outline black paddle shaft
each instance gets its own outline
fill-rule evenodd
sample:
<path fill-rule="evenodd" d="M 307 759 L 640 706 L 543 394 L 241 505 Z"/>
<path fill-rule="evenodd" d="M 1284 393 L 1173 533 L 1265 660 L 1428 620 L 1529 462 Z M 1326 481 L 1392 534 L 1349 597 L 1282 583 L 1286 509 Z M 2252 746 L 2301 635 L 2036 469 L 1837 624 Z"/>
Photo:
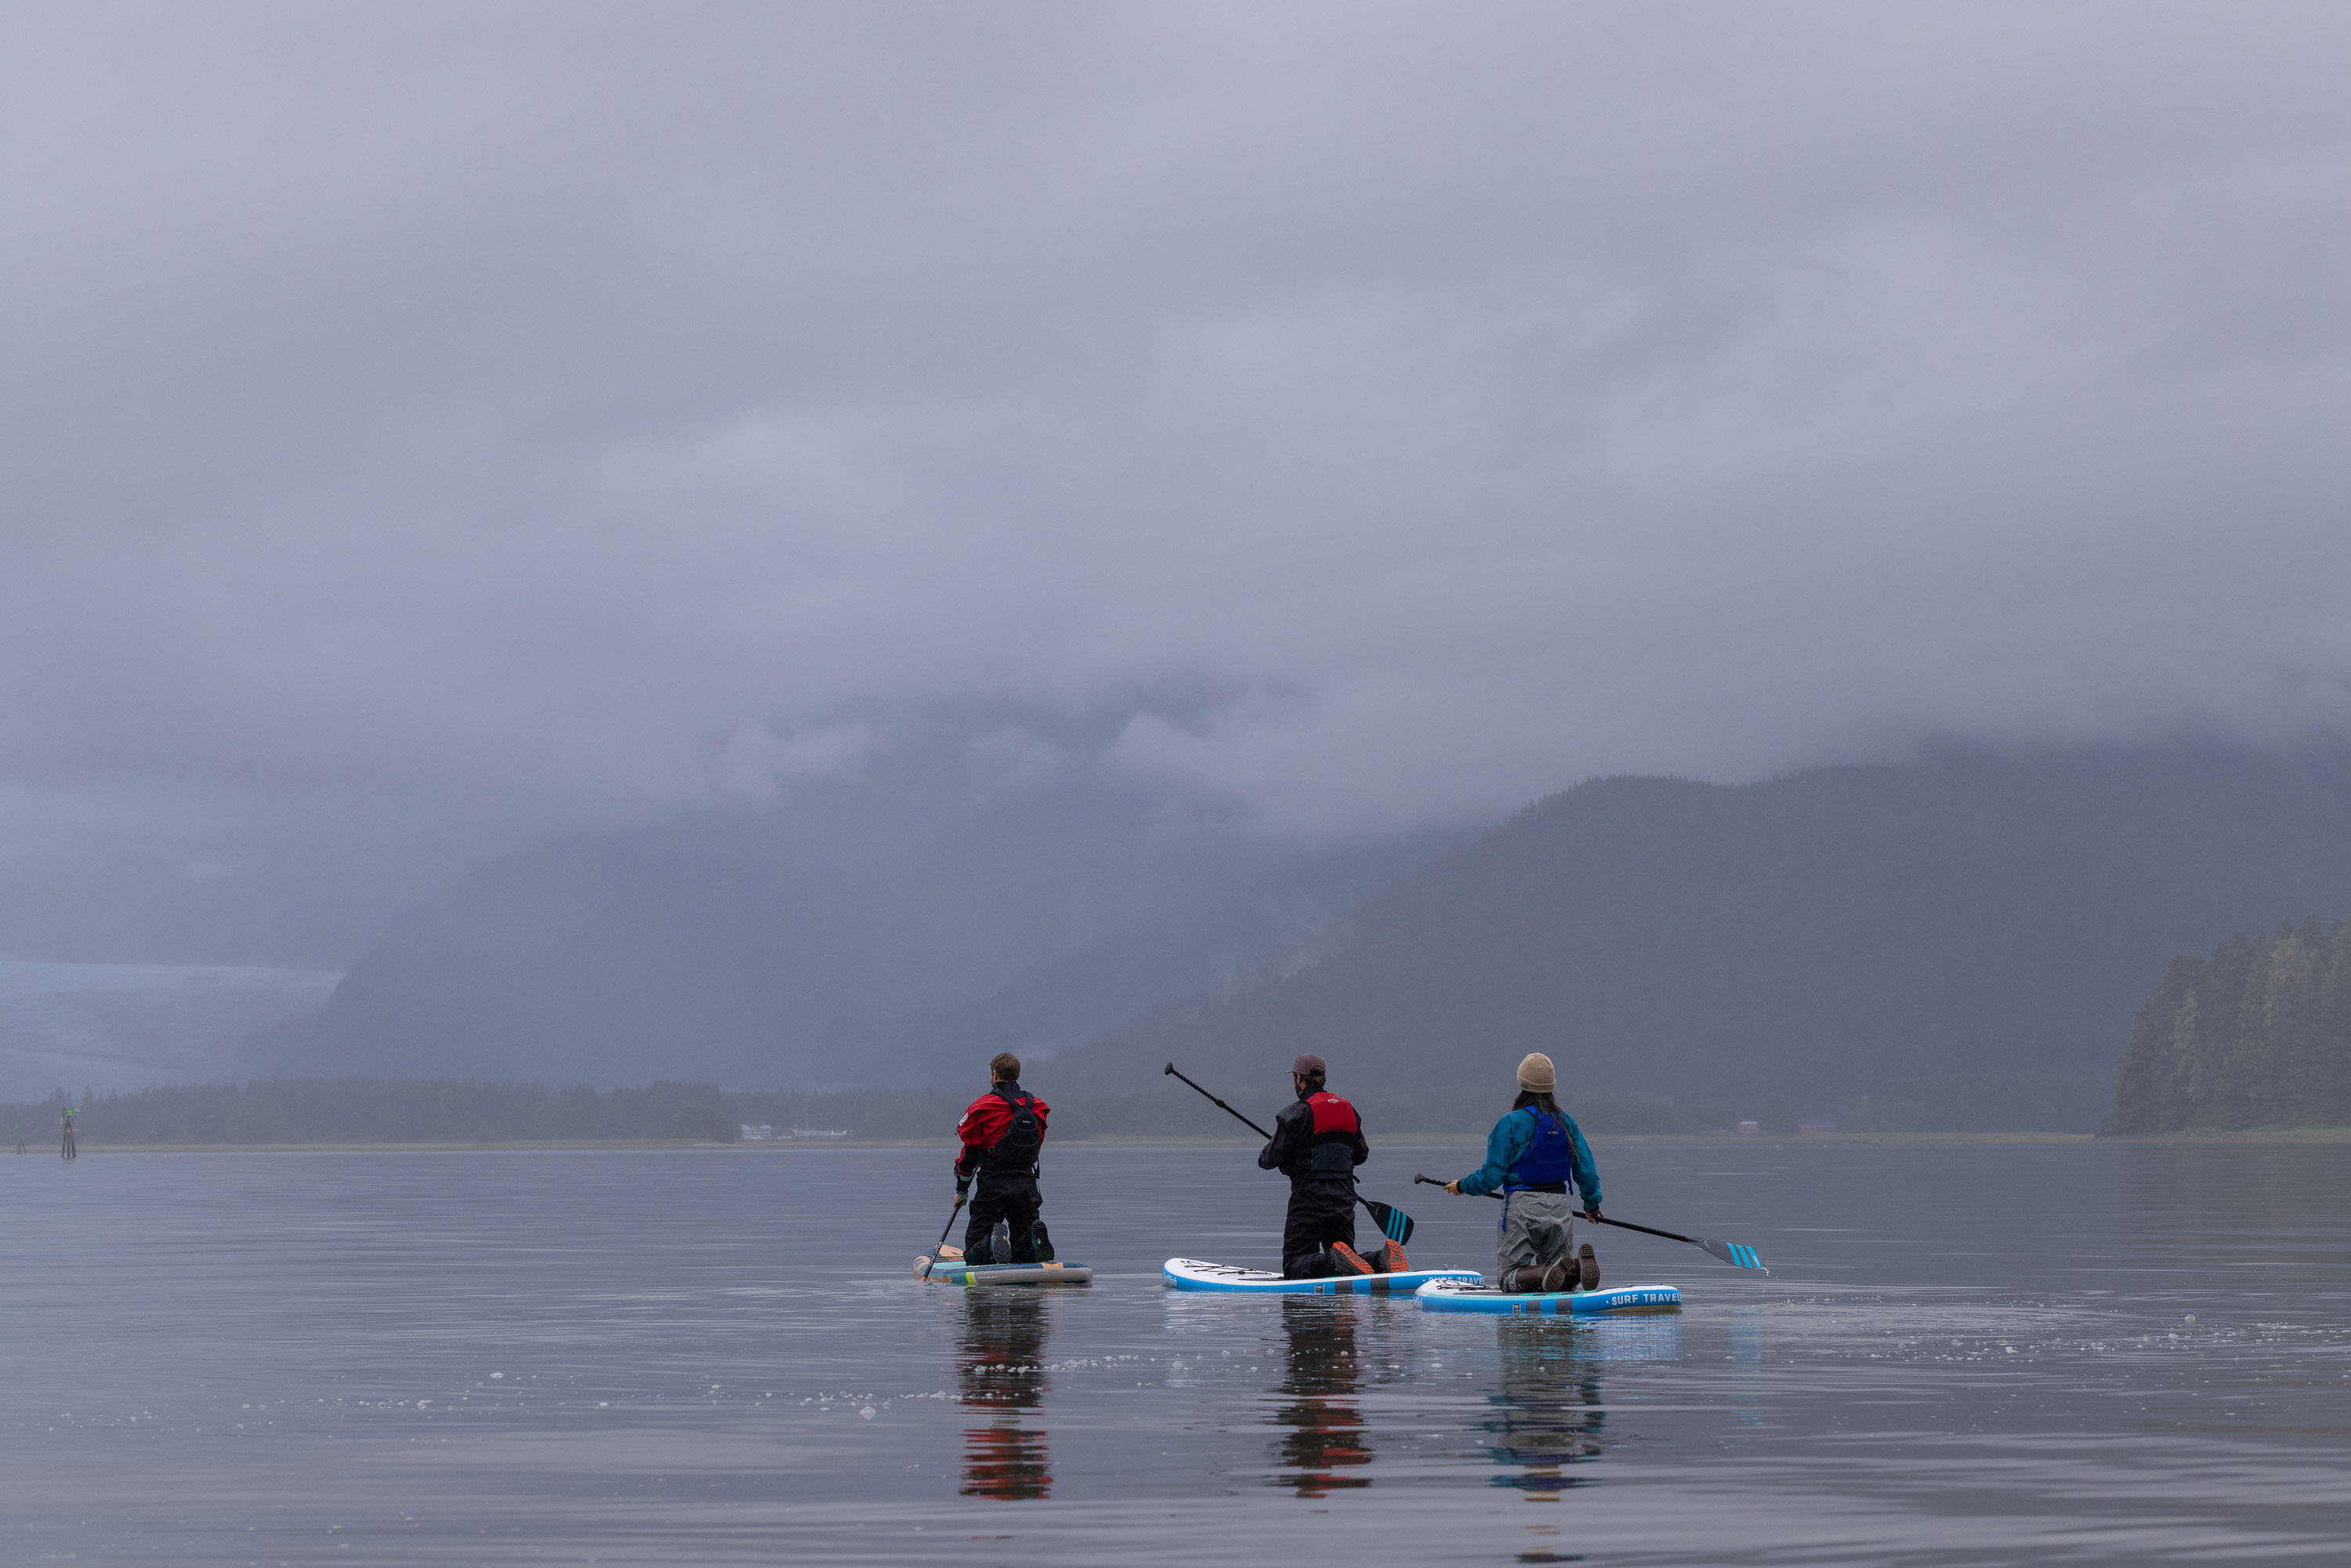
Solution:
<path fill-rule="evenodd" d="M 1175 1076 L 1250 1128 L 1270 1142 L 1273 1134 L 1262 1128 L 1222 1100 L 1176 1070 L 1171 1062 L 1165 1065 L 1164 1074 Z"/>
<path fill-rule="evenodd" d="M 1590 1221 L 1634 1230 L 1665 1239 L 1694 1245 L 1704 1244 L 1698 1239 L 1620 1220 L 1609 1219 L 1587 1210 L 1581 1217 Z M 1414 1182 L 1444 1187 L 1448 1184 L 1441 1180 L 1423 1175 L 1416 1175 Z M 1481 1195 L 1499 1201 L 1505 1201 L 1505 1194 L 1490 1192 Z"/>
<path fill-rule="evenodd" d="M 1619 1220 L 1606 1218 L 1587 1209 L 1582 1217 L 1588 1220 L 1696 1246 L 1736 1267 L 1754 1270 L 1769 1274 L 1752 1249 L 1741 1244 L 1692 1237 Z M 1416 1175 L 1415 1182 L 1445 1187 L 1447 1182 L 1424 1175 Z M 1481 1196 L 1506 1202 L 1504 1194 L 1489 1192 Z"/>
<path fill-rule="evenodd" d="M 1365 1197 L 1357 1191 L 1355 1199 L 1364 1205 L 1384 1234 L 1401 1245 L 1409 1240 L 1415 1223 L 1411 1217 L 1388 1206 Z M 1165 1065 L 1164 1075 L 1175 1076 L 1270 1142 L 1273 1135 L 1211 1092 L 1178 1071 L 1170 1062 Z M 1354 1178 L 1348 1177 L 1352 1186 Z"/>
<path fill-rule="evenodd" d="M 964 1201 L 959 1194 L 950 1211 L 950 1217 L 934 1250 L 931 1260 L 925 1268 L 925 1277 L 935 1264 L 938 1253 L 945 1247 L 948 1234 L 952 1231 L 956 1217 L 959 1213 Z"/>

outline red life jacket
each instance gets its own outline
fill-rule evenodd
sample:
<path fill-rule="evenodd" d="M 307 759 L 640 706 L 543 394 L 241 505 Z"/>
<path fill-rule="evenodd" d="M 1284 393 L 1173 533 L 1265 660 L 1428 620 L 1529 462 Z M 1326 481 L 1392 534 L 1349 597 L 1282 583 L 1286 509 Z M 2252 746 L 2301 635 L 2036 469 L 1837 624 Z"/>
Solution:
<path fill-rule="evenodd" d="M 1317 1091 L 1305 1099 L 1311 1114 L 1311 1132 L 1306 1143 L 1304 1168 L 1319 1176 L 1348 1176 L 1353 1169 L 1353 1145 L 1360 1131 L 1360 1117 L 1349 1102 L 1326 1091 Z"/>

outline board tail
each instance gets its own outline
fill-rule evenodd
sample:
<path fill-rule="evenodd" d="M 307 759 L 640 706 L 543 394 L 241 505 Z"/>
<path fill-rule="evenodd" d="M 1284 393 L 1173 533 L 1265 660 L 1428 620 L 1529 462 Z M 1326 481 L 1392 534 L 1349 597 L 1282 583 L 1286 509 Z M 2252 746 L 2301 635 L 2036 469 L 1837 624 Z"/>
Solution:
<path fill-rule="evenodd" d="M 1770 1275 L 1770 1270 L 1761 1262 L 1759 1256 L 1750 1247 L 1740 1243 L 1698 1238 L 1698 1245 L 1708 1253 L 1735 1267 L 1755 1270 Z"/>

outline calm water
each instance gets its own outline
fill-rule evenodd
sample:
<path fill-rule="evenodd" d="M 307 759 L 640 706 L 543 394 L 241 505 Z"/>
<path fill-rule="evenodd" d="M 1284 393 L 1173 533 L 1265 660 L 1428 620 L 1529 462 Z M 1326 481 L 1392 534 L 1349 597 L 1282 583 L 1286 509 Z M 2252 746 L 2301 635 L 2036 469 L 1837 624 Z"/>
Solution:
<path fill-rule="evenodd" d="M 1675 1245 L 1603 1231 L 1605 1278 L 1680 1283 L 1681 1315 L 1593 1325 L 1425 1316 L 1407 1303 L 1222 1299 L 1163 1291 L 1155 1268 L 1170 1253 L 1271 1262 L 1283 1191 L 1238 1149 L 1050 1152 L 1047 1208 L 1063 1258 L 1097 1268 L 1089 1291 L 968 1293 L 909 1279 L 952 1197 L 945 1151 L 661 1153 L 1 1156 L 0 1560 L 258 1563 L 899 1562 L 942 1553 L 969 1563 L 1317 1560 L 1734 1563 L 2119 1562 L 2351 1553 L 2351 1148 L 1601 1144 L 1612 1214 L 1755 1242 L 1778 1271 L 1766 1281 Z M 1366 1186 L 1421 1217 L 1415 1262 L 1490 1267 L 1490 1205 L 1405 1185 L 1413 1170 L 1458 1175 L 1472 1152 L 1384 1147 Z"/>

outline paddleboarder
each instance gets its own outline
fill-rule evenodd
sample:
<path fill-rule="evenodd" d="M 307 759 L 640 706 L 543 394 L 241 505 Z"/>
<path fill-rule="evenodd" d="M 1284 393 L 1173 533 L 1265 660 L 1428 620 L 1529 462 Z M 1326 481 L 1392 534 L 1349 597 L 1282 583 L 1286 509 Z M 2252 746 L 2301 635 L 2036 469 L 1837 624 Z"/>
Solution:
<path fill-rule="evenodd" d="M 1022 1066 L 1016 1055 L 1001 1051 L 990 1061 L 991 1088 L 967 1109 L 956 1129 L 963 1148 L 955 1166 L 956 1206 L 971 1205 L 963 1260 L 967 1264 L 1009 1263 L 1029 1264 L 1052 1260 L 1054 1254 L 1040 1216 L 1039 1158 L 1049 1115 L 1048 1104 L 1026 1092 L 1018 1080 Z M 999 1220 L 1008 1225 L 1008 1258 L 995 1257 L 991 1235 Z"/>
<path fill-rule="evenodd" d="M 1547 1055 L 1537 1052 L 1524 1057 L 1517 1071 L 1518 1096 L 1511 1110 L 1499 1120 L 1489 1134 L 1486 1162 L 1474 1173 L 1444 1184 L 1446 1191 L 1479 1197 L 1499 1189 L 1505 1197 L 1497 1242 L 1498 1287 L 1507 1292 L 1597 1289 L 1600 1272 L 1592 1245 L 1574 1248 L 1571 1186 L 1581 1194 L 1585 1218 L 1601 1219 L 1601 1189 L 1592 1153 L 1578 1126 L 1555 1103 L 1555 1066 Z"/>
<path fill-rule="evenodd" d="M 1261 1169 L 1279 1170 L 1292 1181 L 1282 1241 L 1283 1276 L 1290 1280 L 1408 1270 L 1401 1246 L 1387 1240 L 1368 1258 L 1355 1251 L 1353 1169 L 1369 1159 L 1358 1113 L 1348 1101 L 1326 1090 L 1327 1068 L 1321 1056 L 1307 1052 L 1294 1059 L 1291 1073 L 1295 1099 L 1276 1114 L 1273 1134 L 1257 1158 Z"/>

